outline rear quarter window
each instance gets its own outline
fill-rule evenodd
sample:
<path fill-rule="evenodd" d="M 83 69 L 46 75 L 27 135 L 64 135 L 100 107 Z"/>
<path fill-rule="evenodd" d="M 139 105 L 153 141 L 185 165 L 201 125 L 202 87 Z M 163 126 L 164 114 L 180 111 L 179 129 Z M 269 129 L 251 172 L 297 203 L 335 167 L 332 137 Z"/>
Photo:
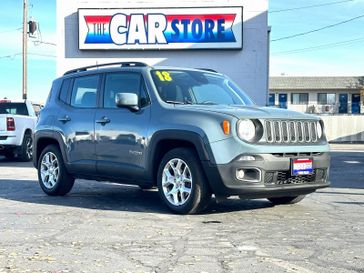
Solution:
<path fill-rule="evenodd" d="M 69 104 L 69 92 L 71 83 L 71 79 L 65 79 L 62 84 L 59 95 L 59 100 L 67 104 Z"/>

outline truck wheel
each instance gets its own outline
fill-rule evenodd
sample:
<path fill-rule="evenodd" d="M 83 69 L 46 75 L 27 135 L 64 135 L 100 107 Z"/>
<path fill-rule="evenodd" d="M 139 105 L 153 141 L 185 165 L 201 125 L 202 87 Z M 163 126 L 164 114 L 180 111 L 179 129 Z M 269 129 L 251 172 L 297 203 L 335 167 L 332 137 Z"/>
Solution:
<path fill-rule="evenodd" d="M 163 201 L 173 212 L 181 214 L 192 214 L 202 212 L 207 206 L 211 198 L 211 192 L 198 158 L 193 150 L 188 148 L 176 148 L 166 153 L 161 162 L 158 171 L 157 180 L 158 190 L 160 197 Z"/>
<path fill-rule="evenodd" d="M 48 195 L 54 196 L 67 194 L 72 188 L 74 184 L 74 179 L 71 175 L 67 173 L 61 153 L 59 149 L 56 145 L 48 145 L 42 152 L 39 159 L 38 164 L 38 179 L 41 187 L 44 192 Z"/>
<path fill-rule="evenodd" d="M 269 201 L 275 205 L 290 204 L 294 204 L 299 202 L 304 199 L 306 195 L 298 195 L 300 196 L 286 197 L 280 197 L 268 198 Z"/>
<path fill-rule="evenodd" d="M 31 134 L 27 133 L 24 136 L 23 141 L 21 146 L 19 155 L 18 156 L 20 161 L 27 162 L 32 160 L 33 152 L 33 142 Z"/>

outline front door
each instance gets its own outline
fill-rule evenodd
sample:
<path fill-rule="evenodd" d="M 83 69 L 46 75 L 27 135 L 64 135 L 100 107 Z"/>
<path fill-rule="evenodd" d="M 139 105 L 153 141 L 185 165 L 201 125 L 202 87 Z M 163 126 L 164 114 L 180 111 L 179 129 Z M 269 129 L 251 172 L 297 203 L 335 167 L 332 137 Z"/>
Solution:
<path fill-rule="evenodd" d="M 136 179 L 140 178 L 145 170 L 145 160 L 146 156 L 145 151 L 150 118 L 150 105 L 144 82 L 141 74 L 132 72 L 118 72 L 106 74 L 104 78 L 103 107 L 97 110 L 95 123 L 96 137 L 97 171 L 100 176 L 105 176 L 117 178 Z M 134 93 L 138 95 L 140 103 L 140 111 L 135 111 L 125 108 L 117 108 L 115 102 L 115 97 L 117 93 Z"/>
<path fill-rule="evenodd" d="M 352 94 L 352 114 L 360 114 L 360 94 Z"/>
<path fill-rule="evenodd" d="M 287 106 L 287 94 L 279 94 L 279 108 L 285 108 L 286 110 Z"/>
<path fill-rule="evenodd" d="M 340 114 L 344 114 L 348 113 L 348 94 L 339 94 L 339 112 Z"/>

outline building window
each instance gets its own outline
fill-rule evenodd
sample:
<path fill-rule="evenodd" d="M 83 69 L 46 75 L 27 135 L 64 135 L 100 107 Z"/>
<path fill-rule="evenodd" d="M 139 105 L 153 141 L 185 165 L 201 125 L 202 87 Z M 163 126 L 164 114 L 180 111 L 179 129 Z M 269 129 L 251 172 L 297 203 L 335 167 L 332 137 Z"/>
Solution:
<path fill-rule="evenodd" d="M 275 106 L 275 94 L 274 93 L 270 93 L 269 96 L 268 106 Z"/>
<path fill-rule="evenodd" d="M 308 103 L 308 93 L 294 93 L 292 94 L 291 95 L 291 104 L 298 105 L 307 105 Z"/>
<path fill-rule="evenodd" d="M 318 96 L 318 104 L 323 105 L 334 105 L 336 102 L 336 94 L 334 93 L 319 93 Z"/>

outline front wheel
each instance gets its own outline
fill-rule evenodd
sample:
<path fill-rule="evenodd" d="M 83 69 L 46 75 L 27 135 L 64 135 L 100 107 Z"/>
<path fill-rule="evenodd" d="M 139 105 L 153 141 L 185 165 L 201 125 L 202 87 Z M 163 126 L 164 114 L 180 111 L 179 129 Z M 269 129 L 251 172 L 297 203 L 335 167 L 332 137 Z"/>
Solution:
<path fill-rule="evenodd" d="M 159 195 L 163 201 L 173 212 L 181 214 L 192 214 L 202 212 L 207 206 L 211 198 L 211 192 L 202 169 L 201 165 L 197 156 L 193 150 L 188 148 L 176 148 L 166 153 L 161 162 L 158 171 L 157 182 Z"/>
<path fill-rule="evenodd" d="M 268 198 L 269 201 L 275 205 L 293 204 L 297 203 L 301 201 L 305 198 L 306 195 L 297 195 L 299 196 L 287 197 L 280 197 Z"/>
<path fill-rule="evenodd" d="M 74 179 L 71 175 L 67 173 L 61 153 L 59 149 L 56 145 L 48 145 L 42 152 L 39 159 L 38 164 L 38 179 L 41 187 L 44 192 L 48 195 L 54 195 L 52 196 L 60 195 L 64 195 L 68 193 L 72 188 L 74 184 Z"/>

